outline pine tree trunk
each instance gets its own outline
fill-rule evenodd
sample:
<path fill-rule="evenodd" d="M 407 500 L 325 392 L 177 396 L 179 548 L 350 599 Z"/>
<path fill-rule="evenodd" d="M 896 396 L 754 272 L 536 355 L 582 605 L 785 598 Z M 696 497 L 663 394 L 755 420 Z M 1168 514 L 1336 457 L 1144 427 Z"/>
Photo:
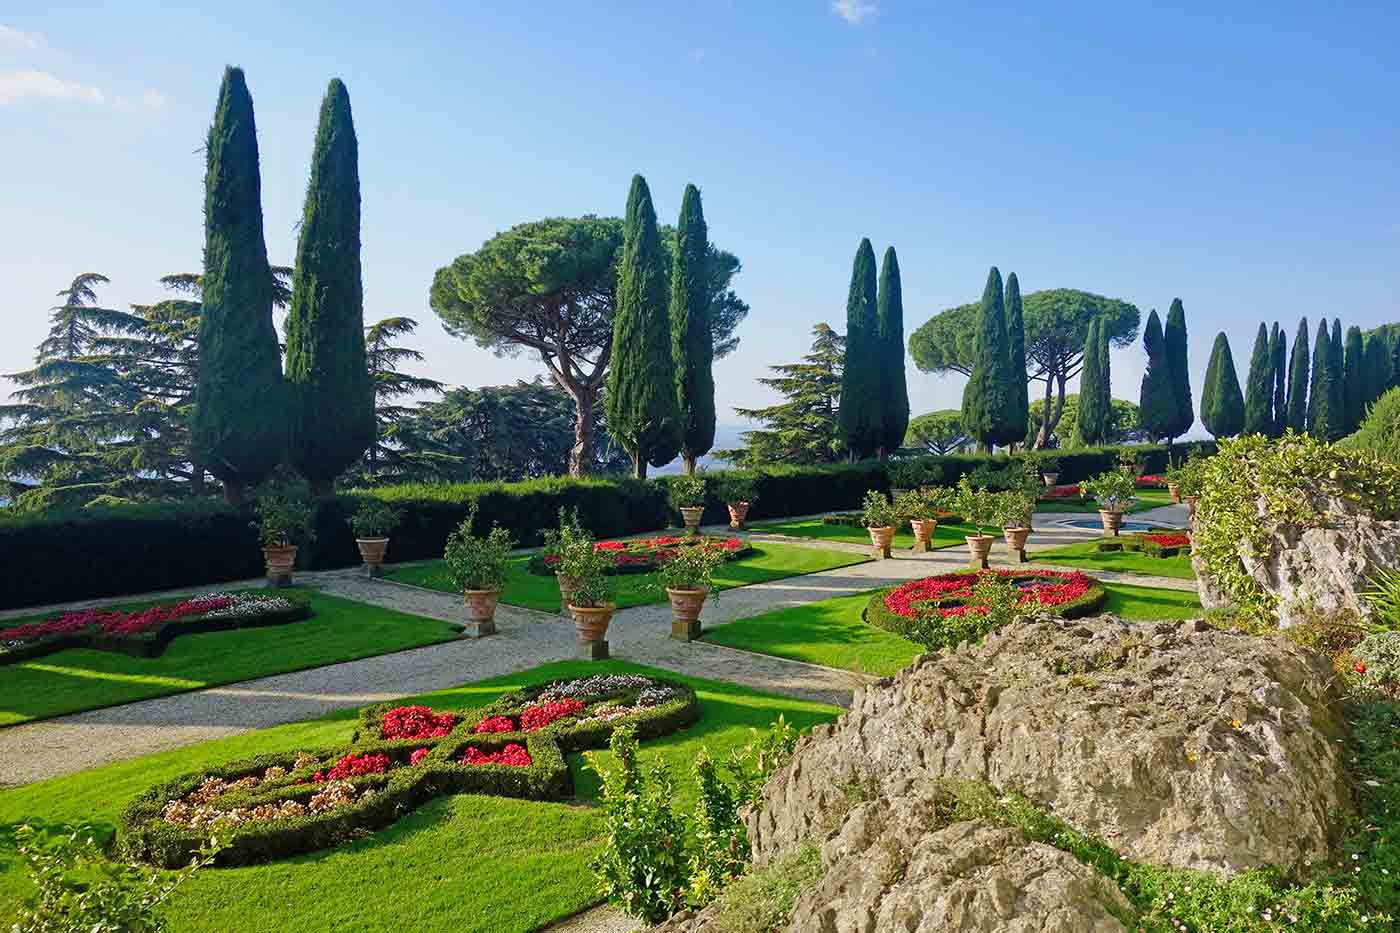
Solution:
<path fill-rule="evenodd" d="M 569 454 L 569 475 L 577 478 L 587 476 L 591 470 L 595 457 L 595 411 L 597 396 L 597 388 L 567 382 L 564 387 L 574 399 L 576 407 L 575 432 L 575 444 Z"/>

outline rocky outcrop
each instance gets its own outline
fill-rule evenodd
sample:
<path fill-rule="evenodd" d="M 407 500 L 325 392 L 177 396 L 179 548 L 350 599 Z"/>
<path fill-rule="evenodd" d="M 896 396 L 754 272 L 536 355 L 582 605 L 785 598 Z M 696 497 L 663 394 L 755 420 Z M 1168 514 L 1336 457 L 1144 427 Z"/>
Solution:
<path fill-rule="evenodd" d="M 1102 838 L 1128 858 L 1165 866 L 1231 872 L 1272 864 L 1291 871 L 1327 860 L 1353 808 L 1336 741 L 1343 731 L 1327 664 L 1283 639 L 1264 639 L 1216 630 L 1200 622 L 1133 624 L 1108 616 L 1088 620 L 1041 622 L 1008 628 L 975 646 L 924 658 L 902 674 L 859 691 L 848 714 L 803 740 L 790 764 L 774 776 L 748 822 L 757 867 L 803 844 L 820 845 L 826 875 L 797 902 L 789 931 L 1117 931 L 1130 912 L 1115 886 L 1069 855 L 1004 826 L 936 818 L 937 789 L 953 779 L 984 783 L 1002 792 L 1017 791 L 1078 829 Z M 712 930 L 705 914 L 671 929 Z"/>
<path fill-rule="evenodd" d="M 1318 502 L 1319 511 L 1327 517 L 1327 527 L 1304 528 L 1270 522 L 1261 502 L 1259 520 L 1270 534 L 1269 550 L 1261 559 L 1242 546 L 1239 556 L 1245 571 L 1263 589 L 1277 598 L 1279 626 L 1286 627 L 1299 623 L 1309 611 L 1349 611 L 1369 619 L 1372 610 L 1363 596 L 1376 569 L 1400 565 L 1400 521 L 1383 521 L 1359 513 L 1348 503 L 1337 498 Z M 1199 580 L 1202 601 L 1206 608 L 1224 607 L 1230 601 L 1220 592 L 1199 556 L 1193 556 L 1193 564 Z"/>

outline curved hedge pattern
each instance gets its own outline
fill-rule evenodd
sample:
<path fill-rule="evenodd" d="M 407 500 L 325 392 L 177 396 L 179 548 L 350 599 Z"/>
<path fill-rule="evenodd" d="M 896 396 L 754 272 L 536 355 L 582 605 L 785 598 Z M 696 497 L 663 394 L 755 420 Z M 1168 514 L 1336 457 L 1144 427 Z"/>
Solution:
<path fill-rule="evenodd" d="M 733 561 L 753 555 L 756 550 L 740 537 L 706 536 L 658 536 L 650 538 L 595 542 L 595 549 L 615 552 L 615 564 L 605 572 L 615 575 L 653 572 L 673 549 L 701 545 L 722 547 L 726 552 L 726 561 Z M 527 564 L 528 571 L 536 575 L 553 576 L 555 572 L 551 563 L 552 554 L 539 553 L 533 556 Z"/>
<path fill-rule="evenodd" d="M 366 708 L 350 745 L 316 752 L 271 754 L 232 762 L 176 778 L 150 788 L 127 807 L 119 820 L 118 845 L 123 855 L 169 869 L 186 866 L 211 833 L 163 818 L 167 805 L 184 799 L 211 778 L 233 781 L 266 775 L 269 768 L 286 769 L 284 774 L 218 795 L 211 805 L 222 811 L 294 801 L 304 805 L 328 785 L 313 776 L 348 755 L 386 755 L 391 762 L 387 771 L 350 777 L 343 781 L 354 791 L 354 802 L 319 812 L 215 826 L 212 833 L 229 845 L 218 854 L 218 866 L 251 864 L 326 848 L 387 826 L 429 800 L 446 794 L 473 793 L 541 800 L 562 800 L 573 792 L 565 753 L 606 746 L 617 726 L 634 723 L 640 740 L 663 736 L 696 722 L 699 713 L 694 690 L 673 681 L 636 675 L 600 675 L 596 677 L 559 681 L 508 693 L 486 707 L 461 712 L 455 726 L 443 737 L 383 739 L 382 726 L 391 703 Z M 656 705 L 635 712 L 641 688 L 627 685 L 590 697 L 582 714 L 553 722 L 536 731 L 474 733 L 477 724 L 491 717 L 517 717 L 547 691 L 556 693 L 607 678 L 622 683 L 643 681 L 670 694 Z M 528 766 L 498 764 L 468 765 L 459 762 L 470 747 L 488 754 L 512 744 L 525 746 L 532 761 Z M 592 720 L 603 706 L 625 703 L 633 712 L 606 721 Z M 409 760 L 420 748 L 428 751 L 414 764 Z"/>
<path fill-rule="evenodd" d="M 1089 589 L 1081 596 L 1069 602 L 1045 608 L 1061 618 L 1069 619 L 1087 616 L 1101 608 L 1107 597 L 1107 591 L 1097 579 L 1078 572 L 1064 572 L 1041 570 L 999 570 L 995 572 L 1012 579 L 1032 578 L 1068 579 L 1076 576 L 1090 581 Z M 862 615 L 868 624 L 904 637 L 908 637 L 912 620 L 888 607 L 886 600 L 890 594 L 910 584 L 906 583 L 899 586 L 882 589 L 872 595 Z M 954 579 L 960 577 L 973 577 L 977 571 L 959 571 L 954 573 L 933 576 L 922 580 Z M 940 609 L 968 604 L 966 599 L 953 597 L 937 603 Z"/>

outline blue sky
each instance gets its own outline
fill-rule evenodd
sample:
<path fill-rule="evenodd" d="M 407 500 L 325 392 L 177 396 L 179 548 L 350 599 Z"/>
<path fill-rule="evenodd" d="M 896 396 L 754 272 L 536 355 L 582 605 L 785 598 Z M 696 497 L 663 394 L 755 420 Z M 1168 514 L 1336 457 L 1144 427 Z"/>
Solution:
<path fill-rule="evenodd" d="M 343 77 L 352 97 L 361 149 L 367 319 L 405 313 L 420 319 L 427 374 L 455 384 L 495 384 L 541 371 L 528 357 L 502 360 L 443 334 L 426 302 L 433 270 L 504 228 L 546 215 L 621 212 L 632 172 L 646 174 L 663 221 L 673 222 L 685 183 L 701 185 L 712 238 L 745 262 L 736 286 L 753 307 L 739 352 L 718 366 L 720 421 L 736 421 L 728 407 L 769 401 L 753 377 L 806 351 L 811 324 L 824 319 L 842 330 L 851 259 L 861 235 L 899 250 L 909 332 L 938 310 L 977 297 L 990 264 L 1019 274 L 1023 291 L 1076 286 L 1163 310 L 1178 295 L 1187 308 L 1197 395 L 1213 335 L 1224 329 L 1243 368 L 1258 321 L 1329 315 L 1366 327 L 1400 318 L 1400 129 L 1393 110 L 1400 87 L 1400 6 L 1389 4 L 1198 3 L 1167 11 L 1136 4 L 935 4 L 890 0 L 597 4 L 583 17 L 580 4 L 341 3 L 320 8 L 249 0 L 237 4 L 57 3 L 12 5 L 0 14 L 0 273 L 4 286 L 0 373 L 26 366 L 57 291 L 78 271 L 100 271 L 114 280 L 102 296 L 114 306 L 156 297 L 158 275 L 197 269 L 201 256 L 202 144 L 225 62 L 246 69 L 259 121 L 268 248 L 273 261 L 291 262 L 319 100 L 330 76 Z M 914 413 L 958 404 L 962 378 L 920 374 L 909 364 Z M 1114 395 L 1136 401 L 1143 355 L 1136 349 L 1114 354 Z"/>

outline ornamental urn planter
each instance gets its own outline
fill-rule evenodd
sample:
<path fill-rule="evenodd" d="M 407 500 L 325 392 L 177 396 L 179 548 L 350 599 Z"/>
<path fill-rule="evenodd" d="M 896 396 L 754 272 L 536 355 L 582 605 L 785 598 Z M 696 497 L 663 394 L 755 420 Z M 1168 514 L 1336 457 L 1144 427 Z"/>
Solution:
<path fill-rule="evenodd" d="M 1043 474 L 1043 480 L 1046 487 L 1054 487 L 1057 483 L 1060 474 L 1057 472 L 1047 472 Z"/>
<path fill-rule="evenodd" d="M 690 535 L 697 535 L 703 513 L 703 506 L 686 506 L 679 509 L 682 515 L 685 529 Z"/>
<path fill-rule="evenodd" d="M 1099 513 L 1102 525 L 1105 535 L 1116 536 L 1120 535 L 1124 512 L 1115 510 L 1106 510 L 1100 509 Z"/>
<path fill-rule="evenodd" d="M 609 658 L 608 643 L 605 638 L 608 627 L 616 608 L 615 603 L 597 607 L 581 607 L 570 604 L 567 609 L 573 618 L 576 630 L 578 655 L 584 659 L 601 660 Z"/>
<path fill-rule="evenodd" d="M 285 587 L 293 585 L 293 571 L 298 551 L 297 545 L 283 545 L 279 546 L 265 546 L 263 550 L 265 557 L 267 579 L 270 586 L 279 587 Z"/>
<path fill-rule="evenodd" d="M 1182 502 L 1179 484 L 1168 482 L 1167 487 L 1171 501 L 1175 504 L 1179 504 Z"/>
<path fill-rule="evenodd" d="M 568 608 L 573 599 L 578 587 L 577 578 L 567 576 L 556 573 L 556 578 L 560 592 L 561 605 L 560 614 L 566 616 L 570 615 Z"/>
<path fill-rule="evenodd" d="M 1026 542 L 1032 530 L 1030 526 L 1010 527 L 1004 529 L 1004 535 L 1008 548 L 1018 556 L 1020 562 L 1025 563 L 1028 559 L 1025 552 Z"/>
<path fill-rule="evenodd" d="M 965 537 L 970 552 L 969 567 L 976 569 L 989 569 L 988 557 L 995 538 L 991 535 L 983 535 L 970 535 Z"/>
<path fill-rule="evenodd" d="M 740 529 L 744 527 L 744 523 L 750 507 L 750 503 L 743 501 L 726 504 L 730 517 L 730 529 Z"/>
<path fill-rule="evenodd" d="M 892 526 L 874 527 L 867 529 L 871 539 L 874 558 L 878 560 L 891 557 L 892 540 L 896 529 Z"/>
<path fill-rule="evenodd" d="M 466 636 L 478 638 L 496 634 L 494 618 L 500 592 L 499 588 L 464 591 L 464 612 L 465 622 L 462 633 Z"/>
<path fill-rule="evenodd" d="M 692 641 L 700 636 L 702 629 L 699 619 L 708 591 L 702 588 L 675 588 L 667 587 L 666 591 L 669 598 L 673 614 L 671 638 L 683 641 Z"/>
<path fill-rule="evenodd" d="M 931 550 L 931 541 L 935 533 L 938 524 L 936 519 L 913 519 L 910 523 L 915 539 L 914 552 L 927 552 Z"/>
<path fill-rule="evenodd" d="M 366 574 L 370 577 L 377 577 L 382 575 L 385 558 L 389 541 L 389 537 L 373 537 L 371 538 L 356 538 L 356 543 L 361 555 Z"/>

